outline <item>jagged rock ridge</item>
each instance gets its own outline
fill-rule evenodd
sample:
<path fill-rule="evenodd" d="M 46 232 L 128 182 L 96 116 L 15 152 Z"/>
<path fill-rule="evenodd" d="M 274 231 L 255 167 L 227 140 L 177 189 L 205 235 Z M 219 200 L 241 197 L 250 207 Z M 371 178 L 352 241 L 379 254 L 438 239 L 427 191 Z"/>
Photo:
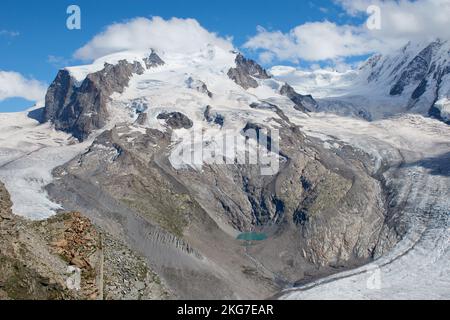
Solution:
<path fill-rule="evenodd" d="M 228 77 L 234 81 L 239 85 L 245 89 L 254 88 L 258 88 L 258 82 L 254 79 L 269 79 L 270 77 L 266 71 L 258 64 L 254 60 L 246 59 L 242 54 L 238 54 L 235 60 L 236 64 L 236 68 L 231 68 L 228 73 Z"/>
<path fill-rule="evenodd" d="M 290 85 L 286 83 L 280 90 L 280 94 L 286 96 L 290 99 L 295 103 L 295 107 L 297 110 L 305 112 L 306 111 L 310 112 L 313 111 L 317 108 L 317 102 L 315 101 L 311 95 L 302 95 L 296 92 Z"/>
<path fill-rule="evenodd" d="M 45 101 L 44 120 L 52 122 L 57 130 L 61 130 L 70 133 L 80 140 L 86 139 L 89 134 L 96 130 L 103 128 L 107 123 L 109 116 L 107 105 L 110 100 L 111 93 L 122 93 L 127 86 L 133 74 L 142 74 L 145 69 L 139 62 L 135 62 L 131 63 L 125 60 L 121 60 L 116 64 L 105 63 L 104 68 L 100 71 L 88 75 L 79 86 L 68 70 L 61 70 L 47 92 Z M 153 51 L 149 57 L 145 59 L 146 68 L 152 68 L 158 66 L 164 65 L 164 61 Z"/>

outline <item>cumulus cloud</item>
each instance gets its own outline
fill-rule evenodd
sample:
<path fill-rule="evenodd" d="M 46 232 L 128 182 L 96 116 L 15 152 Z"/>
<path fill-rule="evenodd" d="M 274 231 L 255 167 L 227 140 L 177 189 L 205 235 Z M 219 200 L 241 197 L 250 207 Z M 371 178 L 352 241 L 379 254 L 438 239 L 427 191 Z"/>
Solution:
<path fill-rule="evenodd" d="M 302 59 L 309 61 L 318 61 L 334 59 L 347 56 L 364 55 L 371 51 L 379 45 L 378 41 L 368 39 L 366 34 L 357 27 L 349 25 L 344 25 L 340 26 L 328 21 L 322 22 L 307 23 L 299 26 L 287 33 L 283 33 L 279 31 L 269 31 L 259 26 L 257 35 L 250 39 L 244 46 L 250 49 L 262 49 L 261 56 L 262 60 L 267 62 L 269 58 L 276 58 L 280 60 L 286 60 L 297 62 Z"/>
<path fill-rule="evenodd" d="M 0 101 L 10 98 L 23 98 L 27 100 L 34 101 L 38 101 L 44 98 L 46 91 L 47 86 L 43 83 L 37 80 L 27 78 L 23 76 L 19 73 L 15 72 L 0 71 Z"/>
<path fill-rule="evenodd" d="M 68 59 L 64 57 L 60 56 L 50 55 L 47 58 L 47 62 L 58 69 L 66 66 L 72 63 L 72 59 Z"/>
<path fill-rule="evenodd" d="M 75 58 L 85 60 L 93 60 L 109 54 L 126 50 L 143 50 L 154 49 L 161 52 L 193 52 L 205 47 L 208 44 L 216 45 L 228 50 L 232 50 L 233 46 L 230 39 L 223 38 L 214 33 L 210 32 L 204 28 L 195 19 L 184 19 L 174 18 L 166 20 L 160 17 L 154 17 L 150 19 L 144 18 L 138 18 L 122 23 L 118 23 L 108 26 L 105 31 L 97 35 L 84 46 L 75 52 Z"/>
<path fill-rule="evenodd" d="M 372 0 L 335 0 L 343 9 L 347 15 L 368 17 L 367 8 L 374 5 L 380 7 L 381 29 L 369 29 L 366 24 L 358 25 L 340 25 L 327 21 L 307 23 L 298 26 L 286 33 L 278 31 L 269 31 L 259 26 L 256 35 L 248 40 L 244 47 L 260 52 L 262 60 L 267 62 L 271 59 L 296 62 L 302 59 L 308 61 L 341 60 L 347 57 L 364 55 L 376 52 L 387 52 L 396 49 L 410 41 L 430 41 L 437 38 L 450 40 L 450 0 L 423 0 L 419 1 L 405 0 L 394 1 Z"/>
<path fill-rule="evenodd" d="M 372 37 L 381 39 L 391 46 L 394 42 L 421 41 L 428 41 L 438 38 L 450 40 L 450 0 L 424 0 L 416 1 L 406 0 L 392 1 L 370 0 L 337 0 L 349 15 L 362 15 L 366 14 L 367 8 L 372 5 L 379 6 L 381 15 L 381 29 L 370 32 Z"/>

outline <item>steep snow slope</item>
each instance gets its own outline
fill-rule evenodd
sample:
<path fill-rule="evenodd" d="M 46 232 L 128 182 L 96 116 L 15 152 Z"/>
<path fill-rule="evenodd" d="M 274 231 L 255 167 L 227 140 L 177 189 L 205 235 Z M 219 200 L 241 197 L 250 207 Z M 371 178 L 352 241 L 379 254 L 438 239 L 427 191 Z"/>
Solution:
<path fill-rule="evenodd" d="M 320 137 L 330 145 L 337 139 L 354 145 L 373 155 L 373 159 L 388 170 L 383 174 L 387 185 L 392 191 L 391 208 L 399 208 L 394 214 L 394 220 L 398 228 L 404 228 L 407 232 L 402 241 L 389 253 L 381 257 L 374 262 L 361 268 L 329 277 L 283 293 L 281 299 L 441 299 L 450 297 L 450 210 L 450 127 L 440 122 L 418 116 L 404 116 L 370 123 L 354 119 L 320 114 L 299 123 L 312 135 Z"/>
<path fill-rule="evenodd" d="M 228 70 L 234 66 L 235 54 L 226 52 L 219 48 L 209 48 L 207 52 L 202 52 L 187 59 L 185 55 L 179 54 L 164 55 L 165 66 L 148 70 L 145 74 L 133 76 L 128 87 L 123 94 L 115 94 L 111 103 L 112 113 L 117 114 L 119 110 L 130 110 L 130 119 L 122 119 L 128 121 L 134 121 L 140 115 L 145 114 L 145 121 L 140 123 L 140 127 L 147 127 L 167 131 L 164 119 L 157 119 L 161 113 L 180 113 L 186 116 L 194 123 L 192 128 L 174 130 L 173 142 L 178 145 L 170 159 L 174 167 L 179 168 L 186 166 L 198 167 L 190 163 L 184 163 L 177 153 L 186 145 L 191 145 L 190 131 L 203 132 L 203 137 L 198 135 L 193 147 L 219 141 L 227 135 L 234 135 L 240 142 L 238 146 L 245 146 L 245 137 L 241 135 L 241 131 L 248 122 L 264 123 L 270 128 L 274 128 L 275 122 L 271 122 L 274 115 L 272 109 L 251 109 L 250 105 L 266 99 L 279 101 L 281 107 L 295 111 L 293 102 L 279 94 L 282 83 L 271 79 L 263 80 L 258 80 L 258 87 L 245 90 L 226 76 Z M 211 125 L 205 122 L 205 113 L 208 105 L 216 117 L 223 119 L 221 124 L 214 123 Z M 203 83 L 205 91 L 199 90 L 199 86 L 192 86 L 193 83 Z M 216 153 L 214 157 L 227 156 L 221 153 Z M 245 149 L 237 151 L 244 153 Z"/>

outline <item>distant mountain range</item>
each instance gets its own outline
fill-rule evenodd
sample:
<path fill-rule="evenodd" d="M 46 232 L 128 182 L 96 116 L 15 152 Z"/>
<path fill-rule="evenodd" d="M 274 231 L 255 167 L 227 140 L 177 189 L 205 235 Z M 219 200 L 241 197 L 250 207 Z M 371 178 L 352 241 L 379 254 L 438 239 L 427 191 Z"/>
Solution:
<path fill-rule="evenodd" d="M 409 43 L 398 51 L 388 55 L 377 54 L 369 59 L 358 69 L 341 73 L 334 71 L 319 70 L 310 72 L 300 71 L 287 67 L 273 67 L 271 71 L 277 79 L 287 81 L 300 92 L 305 90 L 322 99 L 318 110 L 336 112 L 342 114 L 350 114 L 363 117 L 369 120 L 382 118 L 399 113 L 417 113 L 428 116 L 434 117 L 448 123 L 450 122 L 450 42 L 437 40 L 427 44 Z"/>

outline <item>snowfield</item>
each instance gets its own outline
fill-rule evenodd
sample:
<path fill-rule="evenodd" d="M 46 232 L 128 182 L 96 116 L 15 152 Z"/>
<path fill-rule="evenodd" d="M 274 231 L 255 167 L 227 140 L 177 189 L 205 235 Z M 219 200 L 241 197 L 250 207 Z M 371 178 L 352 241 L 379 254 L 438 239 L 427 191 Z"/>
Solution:
<path fill-rule="evenodd" d="M 397 194 L 392 201 L 400 210 L 397 214 L 400 219 L 400 225 L 405 225 L 407 234 L 391 252 L 372 263 L 357 269 L 328 277 L 301 287 L 287 290 L 282 294 L 281 299 L 440 299 L 450 299 L 450 131 L 450 127 L 441 122 L 415 115 L 406 115 L 371 123 L 354 119 L 322 114 L 316 114 L 309 119 L 297 122 L 311 135 L 323 138 L 328 134 L 329 143 L 337 139 L 358 147 L 372 155 L 374 160 L 388 168 L 384 175 L 388 185 L 397 189 Z"/>

